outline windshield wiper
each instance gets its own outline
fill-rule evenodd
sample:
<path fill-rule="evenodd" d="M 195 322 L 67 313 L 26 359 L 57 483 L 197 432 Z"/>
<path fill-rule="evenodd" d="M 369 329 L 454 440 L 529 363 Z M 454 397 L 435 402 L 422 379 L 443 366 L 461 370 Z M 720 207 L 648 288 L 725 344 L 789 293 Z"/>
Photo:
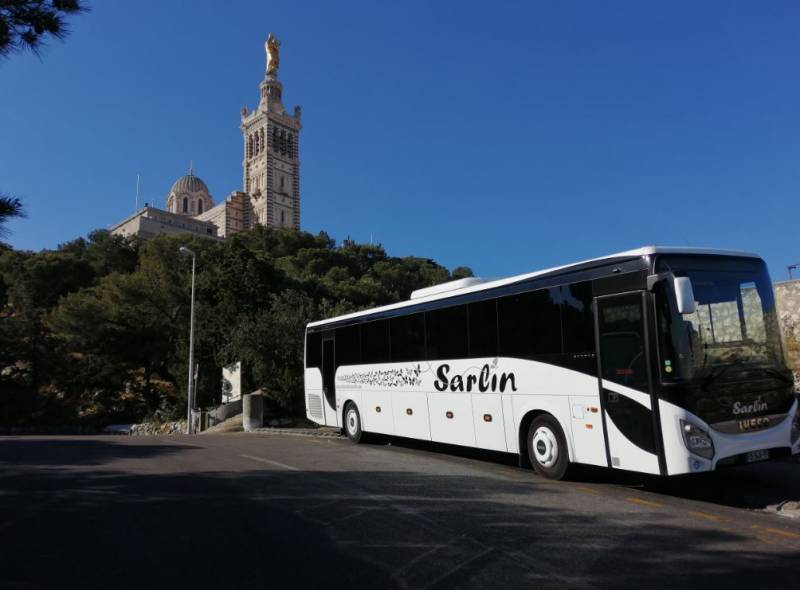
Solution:
<path fill-rule="evenodd" d="M 707 390 L 709 386 L 731 368 L 735 366 L 739 366 L 745 364 L 749 360 L 749 356 L 748 358 L 740 358 L 736 359 L 730 363 L 723 366 L 717 371 L 712 373 L 706 377 L 701 387 L 702 390 Z"/>
<path fill-rule="evenodd" d="M 788 384 L 794 385 L 795 382 L 793 378 L 789 378 L 786 374 L 774 368 L 770 367 L 761 367 L 760 370 L 767 374 L 771 375 Z"/>

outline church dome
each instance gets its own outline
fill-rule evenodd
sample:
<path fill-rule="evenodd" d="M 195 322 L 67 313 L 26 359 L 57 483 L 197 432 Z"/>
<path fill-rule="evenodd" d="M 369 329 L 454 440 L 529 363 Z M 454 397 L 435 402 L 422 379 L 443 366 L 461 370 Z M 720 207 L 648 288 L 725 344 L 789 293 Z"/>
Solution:
<path fill-rule="evenodd" d="M 210 194 L 207 186 L 201 179 L 194 175 L 191 169 L 189 173 L 178 179 L 172 186 L 167 198 L 167 211 L 174 213 L 191 216 L 201 215 L 213 207 L 213 199 Z"/>
<path fill-rule="evenodd" d="M 184 193 L 189 192 L 191 193 L 202 192 L 209 194 L 208 186 L 199 178 L 190 172 L 189 174 L 183 176 L 174 183 L 170 191 L 172 193 Z"/>

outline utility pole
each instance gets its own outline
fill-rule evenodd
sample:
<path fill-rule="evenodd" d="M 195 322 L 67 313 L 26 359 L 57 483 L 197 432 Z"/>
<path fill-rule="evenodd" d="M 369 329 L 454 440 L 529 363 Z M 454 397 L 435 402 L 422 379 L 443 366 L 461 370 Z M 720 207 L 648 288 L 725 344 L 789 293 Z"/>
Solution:
<path fill-rule="evenodd" d="M 194 397 L 194 353 L 193 348 L 195 315 L 195 285 L 196 253 L 187 247 L 183 246 L 178 249 L 181 254 L 192 256 L 191 300 L 190 311 L 190 327 L 189 350 L 188 373 L 187 406 L 187 434 L 193 434 L 192 416 L 192 412 Z"/>

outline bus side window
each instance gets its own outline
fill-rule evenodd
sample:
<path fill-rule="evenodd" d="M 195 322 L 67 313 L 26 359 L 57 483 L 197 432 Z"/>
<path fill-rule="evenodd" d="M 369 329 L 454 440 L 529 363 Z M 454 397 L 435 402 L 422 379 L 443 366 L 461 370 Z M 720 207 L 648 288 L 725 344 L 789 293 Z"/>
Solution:
<path fill-rule="evenodd" d="M 414 361 L 425 360 L 425 325 L 423 312 L 409 315 L 392 318 L 390 322 L 391 348 L 391 357 L 393 362 Z"/>
<path fill-rule="evenodd" d="M 336 329 L 336 347 L 335 351 L 336 357 L 336 366 L 349 365 L 357 365 L 361 363 L 360 327 L 357 325 Z"/>
<path fill-rule="evenodd" d="M 563 303 L 562 314 L 564 341 L 564 353 L 572 353 L 593 352 L 595 348 L 594 317 L 591 305 L 593 296 L 591 282 L 584 282 L 562 286 L 562 299 Z"/>
<path fill-rule="evenodd" d="M 492 299 L 468 304 L 469 334 L 469 354 L 470 358 L 491 357 L 498 357 L 497 309 L 496 300 Z"/>
<path fill-rule="evenodd" d="M 500 350 L 502 356 L 521 358 L 531 358 L 541 355 L 560 354 L 562 349 L 560 291 L 558 287 L 503 297 L 498 300 L 498 311 Z"/>
<path fill-rule="evenodd" d="M 366 323 L 361 326 L 362 363 L 366 364 L 373 363 L 385 363 L 390 362 L 389 324 L 388 320 L 378 320 Z"/>
<path fill-rule="evenodd" d="M 466 304 L 448 308 L 434 310 L 426 313 L 425 318 L 427 337 L 427 360 L 439 360 L 465 358 L 468 352 L 467 319 L 467 309 Z"/>
<path fill-rule="evenodd" d="M 321 333 L 320 332 L 307 334 L 306 347 L 306 367 L 311 368 L 317 368 L 321 367 Z"/>

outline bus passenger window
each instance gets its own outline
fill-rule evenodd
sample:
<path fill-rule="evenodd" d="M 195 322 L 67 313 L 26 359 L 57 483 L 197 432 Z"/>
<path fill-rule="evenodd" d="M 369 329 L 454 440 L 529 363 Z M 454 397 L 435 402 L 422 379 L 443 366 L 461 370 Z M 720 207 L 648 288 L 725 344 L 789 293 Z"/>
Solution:
<path fill-rule="evenodd" d="M 564 341 L 564 352 L 570 353 L 593 352 L 595 348 L 594 317 L 591 305 L 593 296 L 591 282 L 584 282 L 562 286 L 562 314 Z"/>
<path fill-rule="evenodd" d="M 498 300 L 498 311 L 500 346 L 500 355 L 519 358 L 531 358 L 541 355 L 560 354 L 562 350 L 560 295 L 559 287 L 504 297 Z"/>
<path fill-rule="evenodd" d="M 497 314 L 496 299 L 468 304 L 469 328 L 469 354 L 470 358 L 489 357 L 494 357 L 498 356 Z"/>
<path fill-rule="evenodd" d="M 351 365 L 356 365 L 361 363 L 360 335 L 360 329 L 358 325 L 336 329 L 335 346 L 336 366 Z"/>
<path fill-rule="evenodd" d="M 463 358 L 467 357 L 468 348 L 467 325 L 467 311 L 466 304 L 454 307 L 435 310 L 426 313 L 427 349 L 428 360 L 439 360 Z"/>
<path fill-rule="evenodd" d="M 308 333 L 306 337 L 306 367 L 311 368 L 319 368 L 321 365 L 321 333 L 317 332 L 318 333 Z"/>
<path fill-rule="evenodd" d="M 421 312 L 410 315 L 397 317 L 390 319 L 391 351 L 392 362 L 396 362 L 425 360 L 425 347 L 424 316 Z"/>
<path fill-rule="evenodd" d="M 386 363 L 390 361 L 389 326 L 388 320 L 378 320 L 363 324 L 361 331 L 362 363 Z"/>

